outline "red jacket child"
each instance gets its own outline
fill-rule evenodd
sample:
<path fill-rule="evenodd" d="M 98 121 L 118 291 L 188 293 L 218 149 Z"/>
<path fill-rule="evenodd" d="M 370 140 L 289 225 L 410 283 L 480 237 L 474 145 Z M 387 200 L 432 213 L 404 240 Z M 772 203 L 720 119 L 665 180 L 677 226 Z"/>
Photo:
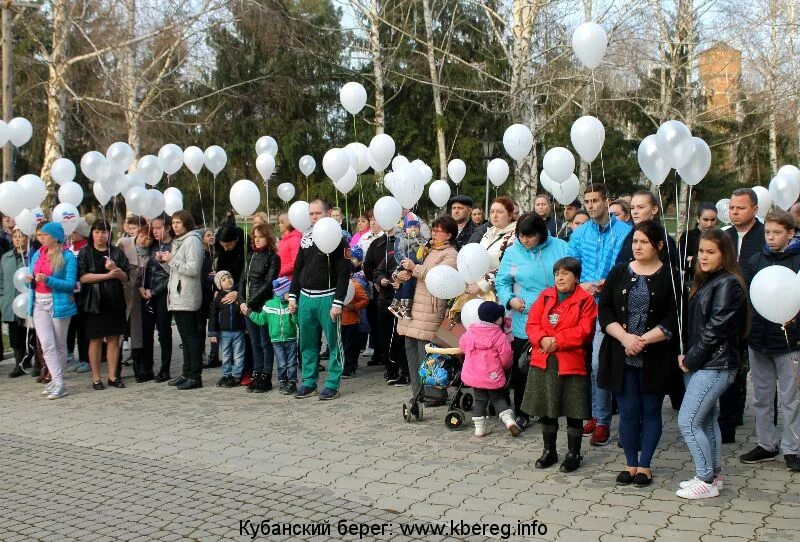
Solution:
<path fill-rule="evenodd" d="M 580 286 L 576 286 L 575 291 L 557 306 L 558 292 L 555 287 L 550 287 L 542 292 L 530 310 L 526 326 L 526 332 L 532 347 L 530 365 L 546 370 L 548 353 L 539 352 L 541 340 L 545 337 L 554 337 L 557 344 L 555 354 L 558 361 L 559 375 L 587 375 L 585 355 L 585 347 L 595 333 L 595 323 L 598 312 L 594 298 Z M 554 308 L 559 317 L 557 323 L 554 327 L 550 322 L 550 315 Z"/>
<path fill-rule="evenodd" d="M 355 294 L 351 302 L 343 308 L 341 325 L 352 325 L 359 324 L 360 320 L 360 311 L 365 308 L 366 308 L 369 303 L 367 295 L 362 286 L 356 280 L 351 279 L 351 283 L 355 290 Z"/>

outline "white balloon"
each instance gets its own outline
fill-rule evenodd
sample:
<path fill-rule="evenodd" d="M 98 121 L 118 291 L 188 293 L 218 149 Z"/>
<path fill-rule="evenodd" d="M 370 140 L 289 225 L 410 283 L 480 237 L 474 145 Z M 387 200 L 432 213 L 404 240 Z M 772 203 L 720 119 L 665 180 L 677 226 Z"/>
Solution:
<path fill-rule="evenodd" d="M 163 146 L 159 151 L 158 156 L 163 170 L 168 176 L 176 173 L 183 166 L 183 152 L 181 148 L 174 144 L 170 143 Z"/>
<path fill-rule="evenodd" d="M 402 155 L 396 155 L 391 161 L 392 171 L 397 173 L 403 166 L 411 164 L 406 157 Z"/>
<path fill-rule="evenodd" d="M 384 176 L 384 186 L 391 192 L 393 192 L 393 188 L 396 176 L 395 172 L 387 172 Z"/>
<path fill-rule="evenodd" d="M 141 214 L 147 219 L 152 219 L 164 213 L 166 203 L 164 195 L 156 189 L 150 189 L 147 191 L 148 199 L 148 204 Z"/>
<path fill-rule="evenodd" d="M 133 163 L 135 158 L 135 153 L 129 144 L 124 142 L 115 142 L 107 149 L 106 158 L 110 166 L 117 171 L 124 172 L 128 170 Z"/>
<path fill-rule="evenodd" d="M 25 191 L 25 207 L 29 209 L 33 209 L 39 206 L 44 200 L 46 196 L 46 186 L 43 180 L 38 176 L 31 174 L 26 174 L 19 178 L 17 182 Z"/>
<path fill-rule="evenodd" d="M 311 175 L 314 171 L 316 167 L 316 161 L 312 156 L 308 155 L 304 155 L 299 162 L 299 167 L 303 175 L 307 177 Z"/>
<path fill-rule="evenodd" d="M 183 209 L 183 197 L 181 191 L 175 187 L 168 187 L 164 192 L 165 208 L 164 210 L 166 214 L 171 216 L 176 212 Z"/>
<path fill-rule="evenodd" d="M 214 176 L 218 175 L 225 167 L 227 163 L 227 155 L 224 149 L 217 145 L 212 145 L 205 150 L 204 155 L 204 165 Z"/>
<path fill-rule="evenodd" d="M 437 180 L 430 184 L 428 191 L 429 197 L 436 207 L 444 207 L 451 196 L 451 190 L 446 180 Z"/>
<path fill-rule="evenodd" d="M 340 179 L 333 181 L 335 188 L 340 192 L 345 195 L 349 193 L 355 186 L 357 181 L 357 177 L 356 173 L 352 167 L 349 167 L 346 173 Z"/>
<path fill-rule="evenodd" d="M 387 134 L 380 134 L 373 137 L 368 148 L 369 153 L 368 156 L 371 166 L 375 172 L 380 172 L 385 170 L 390 164 L 396 149 L 394 140 Z"/>
<path fill-rule="evenodd" d="M 194 175 L 198 175 L 202 170 L 205 160 L 205 158 L 203 150 L 196 146 L 190 146 L 183 150 L 183 161 L 186 166 Z"/>
<path fill-rule="evenodd" d="M 670 120 L 663 123 L 659 128 L 656 135 L 656 140 L 658 148 L 660 154 L 671 168 L 678 169 L 682 168 L 690 161 L 694 148 L 694 144 L 690 130 L 682 122 L 675 120 Z"/>
<path fill-rule="evenodd" d="M 98 151 L 90 151 L 83 155 L 80 164 L 81 170 L 86 177 L 95 182 L 96 182 L 108 175 L 110 168 L 106 157 Z"/>
<path fill-rule="evenodd" d="M 102 183 L 105 191 L 113 196 L 121 193 L 127 199 L 127 194 L 132 188 L 137 187 L 146 188 L 146 183 L 144 178 L 137 172 L 133 173 L 129 173 L 119 178 L 112 184 Z"/>
<path fill-rule="evenodd" d="M 499 158 L 491 160 L 487 166 L 487 176 L 494 186 L 499 187 L 506 181 L 509 175 L 510 171 L 508 163 L 504 160 Z"/>
<path fill-rule="evenodd" d="M 447 171 L 448 175 L 452 181 L 456 184 L 460 184 L 464 177 L 466 173 L 466 164 L 460 159 L 454 159 L 449 162 L 447 166 Z"/>
<path fill-rule="evenodd" d="M 257 157 L 256 162 L 256 167 L 259 173 L 264 181 L 268 181 L 272 175 L 276 166 L 274 158 L 271 154 L 267 153 L 263 153 Z"/>
<path fill-rule="evenodd" d="M 34 234 L 38 223 L 37 216 L 30 209 L 23 209 L 20 213 L 15 216 L 15 222 L 16 226 L 24 235 L 30 236 Z"/>
<path fill-rule="evenodd" d="M 373 210 L 374 216 L 376 221 L 383 230 L 389 230 L 395 227 L 402 217 L 402 206 L 398 200 L 391 196 L 382 196 L 375 204 Z"/>
<path fill-rule="evenodd" d="M 344 108 L 352 115 L 357 115 L 365 106 L 367 99 L 367 93 L 364 87 L 360 84 L 356 82 L 349 82 L 340 89 L 340 100 Z"/>
<path fill-rule="evenodd" d="M 294 198 L 295 194 L 295 187 L 290 183 L 281 183 L 277 188 L 277 195 L 282 201 L 287 202 Z"/>
<path fill-rule="evenodd" d="M 22 117 L 16 117 L 11 120 L 8 125 L 10 131 L 9 138 L 12 144 L 16 147 L 20 147 L 26 144 L 31 139 L 33 131 L 31 123 L 26 119 Z"/>
<path fill-rule="evenodd" d="M 69 235 L 74 231 L 78 224 L 80 219 L 79 211 L 75 205 L 68 203 L 60 203 L 55 206 L 52 212 L 53 221 L 61 224 L 65 235 Z"/>
<path fill-rule="evenodd" d="M 355 142 L 347 145 L 344 149 L 356 156 L 355 164 L 350 163 L 354 168 L 357 174 L 362 174 L 370 168 L 369 157 L 369 151 L 366 145 L 359 142 Z"/>
<path fill-rule="evenodd" d="M 426 184 L 432 180 L 433 176 L 433 171 L 431 167 L 426 164 L 423 164 L 423 168 L 420 172 L 422 176 L 424 184 L 425 183 Z"/>
<path fill-rule="evenodd" d="M 4 121 L 0 119 L 0 147 L 5 146 L 8 142 L 10 138 L 11 134 L 11 130 L 8 124 Z"/>
<path fill-rule="evenodd" d="M 643 139 L 639 146 L 637 155 L 639 164 L 642 171 L 649 180 L 659 187 L 665 181 L 670 171 L 670 165 L 659 151 L 657 143 L 657 136 L 652 134 Z"/>
<path fill-rule="evenodd" d="M 18 292 L 23 293 L 29 291 L 29 285 L 26 280 L 26 276 L 30 276 L 32 275 L 30 267 L 24 266 L 16 270 L 13 276 L 13 282 L 14 286 Z"/>
<path fill-rule="evenodd" d="M 413 208 L 423 194 L 425 184 L 421 175 L 417 169 L 412 165 L 408 163 L 400 168 L 396 173 L 395 181 L 393 183 L 393 194 L 405 209 L 409 209 Z"/>
<path fill-rule="evenodd" d="M 259 156 L 265 153 L 270 154 L 273 158 L 277 155 L 278 149 L 278 144 L 276 140 L 270 136 L 261 136 L 257 141 L 255 145 L 256 154 Z"/>
<path fill-rule="evenodd" d="M 56 183 L 60 185 L 73 181 L 76 175 L 76 168 L 74 164 L 70 159 L 60 158 L 54 162 L 51 168 L 51 176 Z"/>
<path fill-rule="evenodd" d="M 437 265 L 428 271 L 424 280 L 425 285 L 431 295 L 436 298 L 445 300 L 454 298 L 464 293 L 466 285 L 459 271 L 454 268 L 447 265 Z"/>
<path fill-rule="evenodd" d="M 543 164 L 544 169 L 547 173 L 551 180 L 557 183 L 563 182 L 570 178 L 574 171 L 575 167 L 575 161 L 574 157 L 570 151 L 563 147 L 556 147 L 547 151 L 544 157 Z"/>
<path fill-rule="evenodd" d="M 608 40 L 605 30 L 599 25 L 593 22 L 587 22 L 578 26 L 573 33 L 572 40 L 572 46 L 575 53 L 578 58 L 584 66 L 590 69 L 595 69 L 600 65 L 605 54 Z"/>
<path fill-rule="evenodd" d="M 793 165 L 784 165 L 778 170 L 777 175 L 781 175 L 787 177 L 793 178 L 797 183 L 800 187 L 800 169 Z"/>
<path fill-rule="evenodd" d="M 347 293 L 343 302 L 343 305 L 346 306 L 350 304 L 354 298 L 355 296 L 355 288 L 353 283 L 352 280 L 348 282 L 348 288 Z"/>
<path fill-rule="evenodd" d="M 310 229 L 311 225 L 309 213 L 309 204 L 306 202 L 301 200 L 293 203 L 289 208 L 288 213 L 289 221 L 294 228 L 304 233 Z"/>
<path fill-rule="evenodd" d="M 773 265 L 763 269 L 756 274 L 751 283 L 749 291 L 751 301 L 755 310 L 763 317 L 769 321 L 778 324 L 783 324 L 794 319 L 800 311 L 800 288 L 796 287 L 797 276 L 791 269 L 778 265 Z"/>
<path fill-rule="evenodd" d="M 58 191 L 58 196 L 59 202 L 63 202 L 70 203 L 77 207 L 82 202 L 84 195 L 82 187 L 78 183 L 72 182 L 68 182 L 61 186 Z"/>
<path fill-rule="evenodd" d="M 124 195 L 126 205 L 128 212 L 137 215 L 141 215 L 146 209 L 149 203 L 149 198 L 146 188 L 139 186 L 133 186 L 127 190 L 127 191 Z"/>
<path fill-rule="evenodd" d="M 15 315 L 19 318 L 24 319 L 28 316 L 29 302 L 29 298 L 30 292 L 26 291 L 16 296 L 12 302 L 12 308 Z"/>
<path fill-rule="evenodd" d="M 457 268 L 464 282 L 471 284 L 475 283 L 482 278 L 489 270 L 491 263 L 491 258 L 486 248 L 477 243 L 470 243 L 462 247 L 457 256 Z"/>
<path fill-rule="evenodd" d="M 330 217 L 323 217 L 314 224 L 312 232 L 312 239 L 315 245 L 325 254 L 329 254 L 337 248 L 343 239 L 341 227 L 337 221 Z"/>
<path fill-rule="evenodd" d="M 752 189 L 756 192 L 758 199 L 758 205 L 757 216 L 763 221 L 767 214 L 771 208 L 772 204 L 772 199 L 769 191 L 765 187 L 761 186 L 754 186 Z"/>
<path fill-rule="evenodd" d="M 698 184 L 705 177 L 709 170 L 711 165 L 711 152 L 709 147 L 702 138 L 692 137 L 693 149 L 690 160 L 682 167 L 676 170 L 686 184 L 693 186 Z"/>
<path fill-rule="evenodd" d="M 238 214 L 248 216 L 254 214 L 260 203 L 260 192 L 256 184 L 251 181 L 246 179 L 242 179 L 233 184 L 230 190 L 230 201 L 233 208 Z"/>
<path fill-rule="evenodd" d="M 105 206 L 108 202 L 110 200 L 111 196 L 103 187 L 100 183 L 94 183 L 92 186 L 92 190 L 95 197 L 97 199 L 101 206 Z"/>
<path fill-rule="evenodd" d="M 716 207 L 719 220 L 725 224 L 730 224 L 729 207 L 730 199 L 727 198 L 719 200 L 716 204 Z"/>
<path fill-rule="evenodd" d="M 533 144 L 533 136 L 530 129 L 526 126 L 521 124 L 514 124 L 506 129 L 503 136 L 503 144 L 506 151 L 515 161 L 519 161 L 526 157 L 531 151 Z"/>
<path fill-rule="evenodd" d="M 164 172 L 160 159 L 156 156 L 152 155 L 144 155 L 137 163 L 136 173 L 140 175 L 144 179 L 145 183 L 154 186 L 158 184 L 163 176 Z"/>
<path fill-rule="evenodd" d="M 323 157 L 323 170 L 330 179 L 334 181 L 338 180 L 346 174 L 350 165 L 349 157 L 343 149 L 334 148 L 327 151 Z"/>
<path fill-rule="evenodd" d="M 788 211 L 800 196 L 800 184 L 793 176 L 786 175 L 779 174 L 772 179 L 769 185 L 769 190 L 773 203 L 780 208 Z"/>
<path fill-rule="evenodd" d="M 580 188 L 580 182 L 576 175 L 572 174 L 564 183 L 559 183 L 552 185 L 552 189 L 551 192 L 556 201 L 563 205 L 567 205 L 575 201 L 578 195 Z"/>
<path fill-rule="evenodd" d="M 484 301 L 483 299 L 477 298 L 468 301 L 463 306 L 460 313 L 460 319 L 463 326 L 468 329 L 472 325 L 480 321 L 478 314 L 478 310 L 480 306 Z"/>
<path fill-rule="evenodd" d="M 595 117 L 587 115 L 579 118 L 572 125 L 570 133 L 571 142 L 574 147 L 583 161 L 590 163 L 597 157 L 601 150 L 605 139 L 605 132 L 603 124 Z"/>

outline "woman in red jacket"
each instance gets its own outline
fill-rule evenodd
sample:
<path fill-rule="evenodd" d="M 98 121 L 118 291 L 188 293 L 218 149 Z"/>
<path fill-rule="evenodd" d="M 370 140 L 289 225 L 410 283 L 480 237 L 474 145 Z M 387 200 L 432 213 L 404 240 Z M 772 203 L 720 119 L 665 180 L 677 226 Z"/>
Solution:
<path fill-rule="evenodd" d="M 542 291 L 529 313 L 526 330 L 531 345 L 530 362 L 522 409 L 529 414 L 540 418 L 545 450 L 535 464 L 535 468 L 546 468 L 558 462 L 556 443 L 559 416 L 567 416 L 568 453 L 560 467 L 561 472 L 572 472 L 580 466 L 581 458 L 582 422 L 591 417 L 590 394 L 590 377 L 586 368 L 586 346 L 591 343 L 594 333 L 597 310 L 593 297 L 577 285 L 581 274 L 581 264 L 576 258 L 566 257 L 554 263 L 555 286 Z"/>
<path fill-rule="evenodd" d="M 291 225 L 287 214 L 281 214 L 278 219 L 278 223 L 280 234 L 280 240 L 278 243 L 278 254 L 280 258 L 281 265 L 278 276 L 283 277 L 292 278 L 296 258 L 299 250 L 302 237 L 302 233 Z"/>

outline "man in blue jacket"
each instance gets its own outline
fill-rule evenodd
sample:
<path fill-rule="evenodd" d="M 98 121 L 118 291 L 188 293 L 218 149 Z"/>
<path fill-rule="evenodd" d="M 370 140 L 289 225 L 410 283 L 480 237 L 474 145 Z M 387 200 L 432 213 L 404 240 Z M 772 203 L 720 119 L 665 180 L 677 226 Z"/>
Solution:
<path fill-rule="evenodd" d="M 604 185 L 595 183 L 587 186 L 584 193 L 584 206 L 591 220 L 575 231 L 570 238 L 568 254 L 581 261 L 582 267 L 580 286 L 597 298 L 600 291 L 610 270 L 615 264 L 616 260 L 631 227 L 609 213 L 609 200 L 607 191 Z M 598 322 L 593 343 L 591 364 L 592 398 L 592 419 L 584 425 L 584 434 L 591 434 L 590 445 L 605 446 L 609 441 L 612 412 L 612 397 L 610 392 L 597 387 L 596 376 L 599 364 L 599 350 L 603 335 Z"/>

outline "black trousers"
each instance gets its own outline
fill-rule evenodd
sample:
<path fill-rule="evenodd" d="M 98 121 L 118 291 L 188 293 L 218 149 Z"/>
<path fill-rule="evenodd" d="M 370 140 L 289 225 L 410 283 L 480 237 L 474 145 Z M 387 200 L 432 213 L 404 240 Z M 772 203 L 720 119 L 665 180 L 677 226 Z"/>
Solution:
<path fill-rule="evenodd" d="M 583 420 L 574 418 L 567 417 L 567 427 L 576 428 L 583 428 Z M 539 417 L 539 422 L 543 425 L 547 425 L 558 426 L 558 418 Z"/>
<path fill-rule="evenodd" d="M 171 324 L 173 315 L 167 310 L 166 292 L 164 294 L 156 296 L 141 304 L 142 316 L 142 355 L 141 367 L 144 374 L 153 372 L 154 360 L 154 335 L 156 328 L 158 331 L 159 342 L 161 349 L 161 367 L 158 373 L 169 376 L 173 345 Z"/>
<path fill-rule="evenodd" d="M 372 358 L 373 360 L 384 361 L 377 357 L 376 337 L 378 332 L 378 304 L 376 298 L 372 298 L 369 302 L 366 311 L 367 319 L 370 329 L 368 344 L 375 352 Z"/>
<path fill-rule="evenodd" d="M 395 377 L 399 375 L 408 376 L 409 370 L 405 348 L 405 338 L 396 334 L 396 318 L 389 312 L 387 308 L 379 307 L 377 311 L 377 325 L 378 333 L 376 337 L 377 345 L 376 350 L 380 350 L 380 358 L 384 363 L 387 376 Z"/>
<path fill-rule="evenodd" d="M 173 311 L 173 315 L 183 346 L 183 366 L 182 375 L 186 378 L 195 380 L 200 379 L 202 371 L 202 361 L 203 337 L 199 331 L 199 312 L 195 311 Z"/>
<path fill-rule="evenodd" d="M 493 406 L 497 415 L 510 408 L 504 389 L 494 389 L 472 388 L 474 400 L 473 407 L 473 415 L 479 417 L 487 416 L 487 408 L 490 403 Z"/>
<path fill-rule="evenodd" d="M 510 376 L 511 389 L 513 392 L 513 399 L 515 416 L 522 416 L 529 419 L 529 415 L 521 410 L 521 406 L 525 390 L 527 379 L 527 373 L 520 370 L 518 366 L 518 358 L 523 355 L 525 348 L 528 343 L 527 339 L 521 339 L 515 337 L 512 342 L 513 360 Z"/>
<path fill-rule="evenodd" d="M 78 355 L 78 360 L 88 362 L 88 353 L 89 341 L 86 335 L 85 320 L 84 313 L 79 308 L 77 313 L 72 317 L 68 331 L 67 342 L 67 353 L 73 353 L 77 341 Z"/>
<path fill-rule="evenodd" d="M 359 325 L 358 323 L 350 325 L 341 325 L 341 331 L 342 343 L 344 350 L 342 354 L 344 359 L 343 374 L 354 374 L 358 367 L 358 359 L 360 354 L 362 334 L 358 331 Z"/>
<path fill-rule="evenodd" d="M 735 441 L 736 429 L 739 424 L 739 420 L 743 418 L 747 397 L 747 375 L 749 372 L 749 360 L 746 348 L 741 357 L 742 362 L 737 373 L 735 380 L 722 395 L 719 400 L 719 411 L 718 422 L 723 443 L 731 443 Z"/>
<path fill-rule="evenodd" d="M 21 365 L 27 353 L 28 362 L 24 363 L 25 369 L 30 368 L 32 364 L 30 361 L 34 358 L 34 354 L 36 347 L 36 335 L 33 329 L 27 330 L 24 323 L 20 320 L 16 319 L 12 322 L 7 322 L 8 326 L 9 346 L 13 349 L 16 365 Z"/>

